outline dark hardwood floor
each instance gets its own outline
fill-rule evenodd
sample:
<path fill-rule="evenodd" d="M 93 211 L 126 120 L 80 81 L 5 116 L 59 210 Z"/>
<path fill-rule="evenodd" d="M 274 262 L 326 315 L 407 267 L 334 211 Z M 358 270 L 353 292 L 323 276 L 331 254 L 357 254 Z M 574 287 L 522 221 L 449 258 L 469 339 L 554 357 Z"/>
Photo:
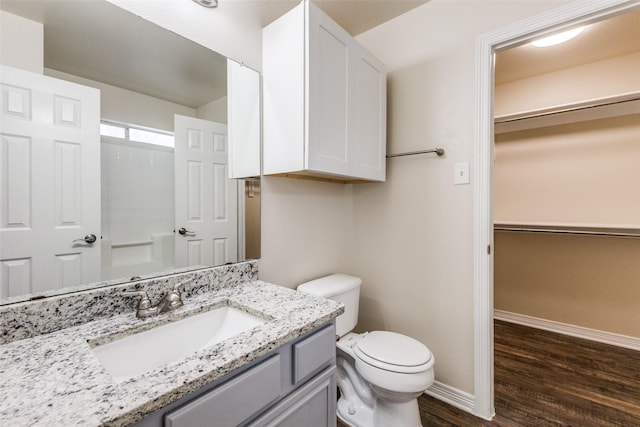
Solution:
<path fill-rule="evenodd" d="M 514 426 L 535 427 L 558 426 L 592 427 L 609 426 L 640 427 L 640 352 L 504 322 L 495 321 L 495 403 L 496 415 L 491 422 L 477 418 L 463 411 L 424 395 L 418 399 L 424 427 L 447 426 Z"/>

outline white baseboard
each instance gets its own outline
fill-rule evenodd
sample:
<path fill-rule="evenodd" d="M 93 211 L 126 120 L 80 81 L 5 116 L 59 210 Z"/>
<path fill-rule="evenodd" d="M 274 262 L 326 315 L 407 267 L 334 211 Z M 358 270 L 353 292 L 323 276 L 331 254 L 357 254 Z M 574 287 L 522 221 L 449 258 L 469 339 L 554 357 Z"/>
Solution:
<path fill-rule="evenodd" d="M 549 331 L 594 341 L 635 350 L 640 350 L 640 338 L 634 337 L 572 325 L 510 312 L 495 309 L 494 312 L 494 319 L 500 320 Z"/>
<path fill-rule="evenodd" d="M 428 395 L 467 412 L 474 414 L 475 402 L 474 396 L 470 394 L 460 390 L 437 381 L 435 381 L 433 385 L 423 393 Z"/>

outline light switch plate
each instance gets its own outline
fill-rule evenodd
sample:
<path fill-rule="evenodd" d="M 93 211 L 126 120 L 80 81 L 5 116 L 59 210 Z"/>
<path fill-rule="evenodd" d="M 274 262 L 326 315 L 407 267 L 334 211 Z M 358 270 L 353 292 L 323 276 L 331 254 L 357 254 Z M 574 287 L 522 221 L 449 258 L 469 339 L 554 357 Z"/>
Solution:
<path fill-rule="evenodd" d="M 462 163 L 456 163 L 454 166 L 455 175 L 454 176 L 454 184 L 457 185 L 470 184 L 469 169 L 469 162 L 464 162 Z"/>

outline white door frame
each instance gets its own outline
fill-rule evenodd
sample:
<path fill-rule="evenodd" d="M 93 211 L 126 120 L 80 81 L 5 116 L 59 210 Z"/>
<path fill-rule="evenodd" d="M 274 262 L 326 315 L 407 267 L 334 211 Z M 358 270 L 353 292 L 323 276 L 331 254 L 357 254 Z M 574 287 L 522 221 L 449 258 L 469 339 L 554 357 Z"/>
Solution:
<path fill-rule="evenodd" d="M 640 6 L 640 0 L 599 0 L 583 1 L 574 2 L 479 36 L 476 41 L 476 99 L 475 142 L 476 152 L 474 164 L 477 174 L 474 190 L 474 363 L 474 391 L 475 395 L 474 414 L 485 419 L 491 419 L 494 414 L 494 365 L 493 354 L 494 348 L 493 325 L 493 143 L 494 136 L 493 117 L 494 66 L 493 56 L 495 51 L 514 46 L 534 38 L 583 23 L 588 23 L 621 13 Z"/>

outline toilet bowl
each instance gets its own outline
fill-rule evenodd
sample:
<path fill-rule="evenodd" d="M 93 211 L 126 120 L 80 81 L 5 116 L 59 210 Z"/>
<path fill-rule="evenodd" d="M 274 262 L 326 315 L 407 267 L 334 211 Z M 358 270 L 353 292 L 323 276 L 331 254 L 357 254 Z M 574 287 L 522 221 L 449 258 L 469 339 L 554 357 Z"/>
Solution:
<path fill-rule="evenodd" d="M 397 426 L 416 427 L 421 426 L 416 398 L 434 382 L 434 357 L 426 347 L 417 341 L 404 335 L 385 331 L 374 331 L 369 333 L 360 334 L 350 333 L 340 339 L 337 343 L 338 384 L 341 391 L 341 397 L 338 403 L 337 415 L 346 424 L 354 426 Z"/>
<path fill-rule="evenodd" d="M 345 424 L 356 427 L 421 427 L 417 397 L 433 384 L 435 359 L 427 347 L 415 339 L 398 333 L 386 331 L 375 331 L 359 334 L 351 332 L 357 321 L 359 291 L 361 280 L 352 276 L 337 274 L 305 283 L 297 287 L 300 292 L 321 296 L 341 302 L 345 304 L 345 313 L 336 319 L 336 333 L 340 337 L 336 344 L 337 349 L 338 386 L 341 394 L 337 405 L 337 415 Z"/>

